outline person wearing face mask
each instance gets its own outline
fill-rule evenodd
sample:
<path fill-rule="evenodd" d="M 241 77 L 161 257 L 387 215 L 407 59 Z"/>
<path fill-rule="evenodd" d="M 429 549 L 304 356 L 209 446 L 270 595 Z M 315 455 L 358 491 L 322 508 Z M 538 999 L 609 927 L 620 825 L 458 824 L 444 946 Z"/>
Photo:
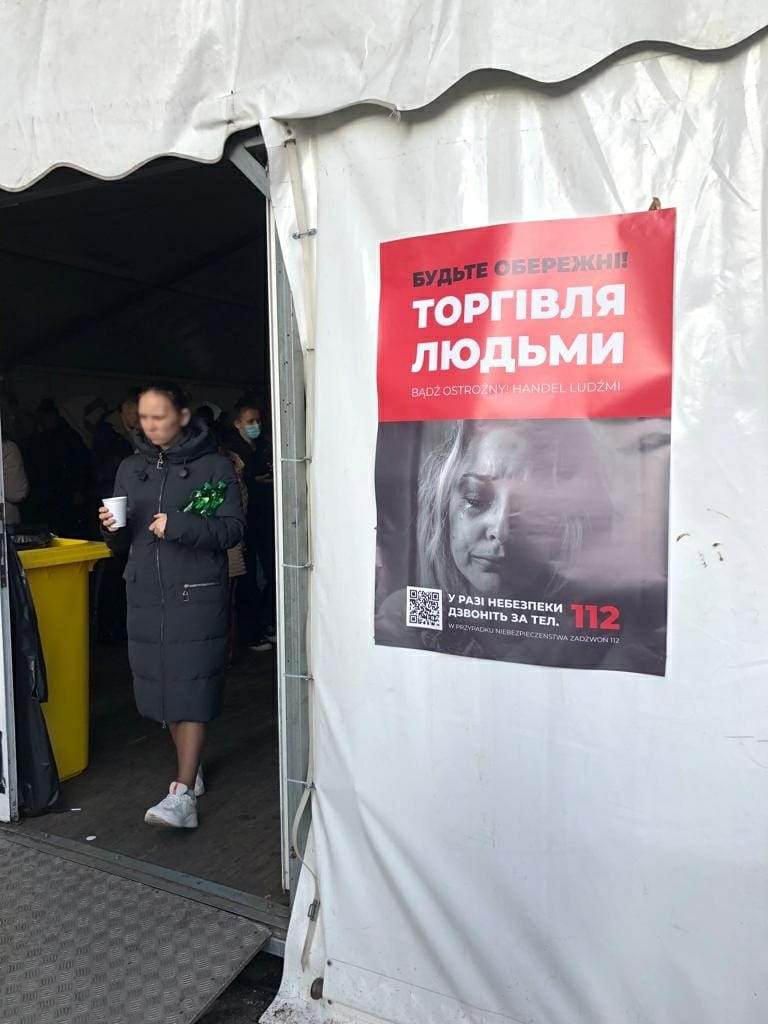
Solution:
<path fill-rule="evenodd" d="M 241 458 L 244 464 L 243 477 L 248 493 L 247 526 L 245 543 L 247 574 L 238 587 L 238 634 L 243 644 L 255 651 L 268 651 L 276 639 L 274 630 L 275 612 L 275 558 L 273 460 L 271 440 L 265 433 L 265 415 L 261 403 L 254 398 L 246 397 L 236 404 L 232 414 L 233 434 L 225 446 Z"/>

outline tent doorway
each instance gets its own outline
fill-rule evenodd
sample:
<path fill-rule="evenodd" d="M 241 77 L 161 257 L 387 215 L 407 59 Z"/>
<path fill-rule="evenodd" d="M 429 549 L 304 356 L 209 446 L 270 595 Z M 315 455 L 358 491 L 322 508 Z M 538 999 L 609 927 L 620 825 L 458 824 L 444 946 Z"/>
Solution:
<path fill-rule="evenodd" d="M 194 407 L 210 402 L 227 414 L 244 393 L 254 396 L 270 417 L 271 392 L 268 284 L 268 209 L 263 197 L 230 161 L 204 166 L 165 159 L 119 182 L 102 183 L 70 171 L 57 171 L 28 192 L 0 197 L 0 350 L 4 391 L 15 401 L 15 428 L 23 453 L 30 438 L 36 443 L 34 413 L 46 399 L 53 399 L 63 419 L 89 444 L 91 427 L 104 407 L 119 432 L 118 404 L 131 388 L 151 379 L 175 379 L 189 391 Z M 205 758 L 208 792 L 200 803 L 200 826 L 194 834 L 159 833 L 143 825 L 143 810 L 161 798 L 175 769 L 171 741 L 159 725 L 140 719 L 133 704 L 125 640 L 105 629 L 104 571 L 96 572 L 92 584 L 90 763 L 84 772 L 63 782 L 63 811 L 22 821 L 14 828 L 63 852 L 84 852 L 106 863 L 210 894 L 212 899 L 248 903 L 279 935 L 288 911 L 285 822 L 282 843 L 279 739 L 284 709 L 277 684 L 276 652 L 240 650 L 228 675 L 224 715 L 211 726 Z M 32 474 L 27 519 L 39 522 L 44 514 Z"/>

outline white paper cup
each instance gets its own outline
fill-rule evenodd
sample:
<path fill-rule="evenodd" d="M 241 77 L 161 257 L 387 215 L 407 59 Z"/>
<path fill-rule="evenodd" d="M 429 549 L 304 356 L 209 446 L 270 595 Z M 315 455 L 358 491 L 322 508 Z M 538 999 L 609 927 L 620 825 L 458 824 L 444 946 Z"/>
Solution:
<path fill-rule="evenodd" d="M 126 526 L 127 520 L 127 497 L 122 497 L 115 497 L 102 499 L 103 504 L 111 513 L 115 520 L 114 525 L 110 527 L 111 532 Z"/>

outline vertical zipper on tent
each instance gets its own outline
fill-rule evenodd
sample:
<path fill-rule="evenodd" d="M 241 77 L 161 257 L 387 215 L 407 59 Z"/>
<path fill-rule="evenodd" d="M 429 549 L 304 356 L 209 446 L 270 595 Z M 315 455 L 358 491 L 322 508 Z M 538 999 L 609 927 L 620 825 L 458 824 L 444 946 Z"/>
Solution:
<path fill-rule="evenodd" d="M 166 606 L 160 556 L 160 540 L 155 537 L 156 564 L 161 602 L 161 621 L 160 626 L 161 708 L 163 726 L 165 726 L 165 661 L 164 654 Z M 162 512 L 163 497 L 167 478 L 164 455 L 162 450 L 159 454 L 156 468 L 162 475 L 158 503 L 158 515 Z"/>

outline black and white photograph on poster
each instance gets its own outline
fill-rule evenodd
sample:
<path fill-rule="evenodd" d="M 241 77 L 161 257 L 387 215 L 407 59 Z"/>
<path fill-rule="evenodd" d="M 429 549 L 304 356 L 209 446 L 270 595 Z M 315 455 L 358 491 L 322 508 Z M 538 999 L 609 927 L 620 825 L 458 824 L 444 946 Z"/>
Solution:
<path fill-rule="evenodd" d="M 378 519 L 375 634 L 377 644 L 529 664 L 664 674 L 666 641 L 668 487 L 670 423 L 666 418 L 535 419 L 384 422 L 379 424 L 376 469 Z"/>

